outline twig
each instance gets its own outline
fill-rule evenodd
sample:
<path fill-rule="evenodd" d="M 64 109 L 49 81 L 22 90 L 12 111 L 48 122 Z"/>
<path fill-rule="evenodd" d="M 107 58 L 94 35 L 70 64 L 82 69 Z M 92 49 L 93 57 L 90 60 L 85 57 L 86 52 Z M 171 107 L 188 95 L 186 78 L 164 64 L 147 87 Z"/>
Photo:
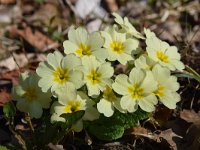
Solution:
<path fill-rule="evenodd" d="M 199 84 L 194 88 L 196 88 L 195 93 L 194 91 L 193 97 L 190 104 L 190 109 L 192 110 L 193 103 L 196 95 L 197 89 L 198 89 L 200 84 Z"/>
<path fill-rule="evenodd" d="M 17 66 L 20 72 L 20 67 L 16 60 L 16 59 L 11 51 L 10 53 L 13 58 L 13 59 Z"/>
<path fill-rule="evenodd" d="M 67 4 L 72 11 L 75 15 L 76 17 L 77 15 L 77 13 L 75 8 L 70 1 L 71 0 L 65 0 Z"/>
<path fill-rule="evenodd" d="M 32 132 L 34 132 L 34 128 L 32 124 L 31 118 L 29 112 L 26 117 L 26 121 L 27 121 L 30 127 Z"/>
<path fill-rule="evenodd" d="M 20 135 L 15 131 L 14 130 L 11 126 L 9 122 L 9 130 L 14 134 L 12 135 L 16 135 L 15 136 L 18 141 L 20 145 L 21 143 L 22 148 L 25 150 L 27 150 L 26 143 L 21 136 L 22 135 Z"/>

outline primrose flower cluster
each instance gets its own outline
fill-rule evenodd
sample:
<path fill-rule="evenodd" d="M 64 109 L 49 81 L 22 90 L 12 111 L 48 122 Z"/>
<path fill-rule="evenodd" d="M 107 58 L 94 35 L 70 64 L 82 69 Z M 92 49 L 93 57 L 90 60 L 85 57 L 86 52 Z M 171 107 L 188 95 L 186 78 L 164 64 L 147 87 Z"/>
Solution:
<path fill-rule="evenodd" d="M 180 101 L 180 96 L 177 92 L 179 85 L 175 76 L 171 75 L 171 71 L 177 70 L 182 71 L 184 66 L 180 59 L 180 54 L 175 46 L 171 46 L 167 43 L 161 40 L 152 32 L 148 29 L 144 29 L 144 36 L 135 29 L 126 17 L 122 19 L 118 14 L 113 13 L 116 24 L 107 28 L 103 31 L 94 32 L 89 34 L 86 29 L 81 27 L 74 29 L 70 29 L 68 33 L 68 39 L 63 44 L 65 56 L 58 51 L 48 54 L 46 61 L 40 63 L 36 70 L 36 74 L 32 73 L 22 73 L 20 79 L 20 84 L 13 88 L 13 93 L 14 97 L 17 101 L 17 107 L 20 111 L 30 113 L 31 117 L 40 118 L 42 115 L 42 110 L 51 107 L 51 122 L 58 122 L 56 121 L 66 122 L 65 118 L 61 117 L 62 114 L 71 114 L 81 110 L 85 112 L 82 118 L 71 127 L 76 131 L 81 131 L 83 128 L 83 121 L 86 120 L 92 121 L 98 119 L 101 113 L 106 117 L 110 117 L 117 111 L 124 113 L 133 113 L 139 108 L 147 112 L 153 112 L 159 102 L 171 109 L 176 108 L 176 103 Z M 117 74 L 115 67 L 119 64 L 128 66 L 131 64 L 132 68 L 125 73 Z M 140 41 L 146 42 L 146 48 L 141 51 Z M 54 97 L 54 101 L 50 102 L 52 97 Z"/>

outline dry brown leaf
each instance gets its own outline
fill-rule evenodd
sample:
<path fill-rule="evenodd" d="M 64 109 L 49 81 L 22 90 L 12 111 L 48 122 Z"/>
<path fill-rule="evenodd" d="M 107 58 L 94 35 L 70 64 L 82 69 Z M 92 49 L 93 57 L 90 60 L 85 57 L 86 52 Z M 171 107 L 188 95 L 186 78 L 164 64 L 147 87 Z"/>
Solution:
<path fill-rule="evenodd" d="M 168 129 L 160 132 L 159 134 L 153 133 L 150 131 L 142 127 L 134 127 L 136 128 L 132 128 L 126 131 L 127 132 L 130 134 L 130 133 L 137 136 L 142 136 L 153 140 L 158 142 L 162 142 L 161 141 L 162 138 L 166 140 L 173 150 L 177 150 L 177 148 L 176 144 L 173 140 L 172 138 L 175 137 L 181 138 L 183 137 L 179 136 L 172 131 L 172 129 Z"/>
<path fill-rule="evenodd" d="M 168 129 L 163 131 L 158 135 L 158 139 L 162 138 L 166 140 L 170 145 L 173 150 L 177 150 L 177 146 L 173 139 L 171 138 L 176 137 L 183 138 L 179 136 L 172 131 L 172 129 Z"/>
<path fill-rule="evenodd" d="M 50 149 L 55 150 L 65 150 L 62 145 L 55 145 L 51 143 L 49 143 L 48 146 Z"/>
<path fill-rule="evenodd" d="M 9 93 L 5 90 L 0 90 L 0 106 L 4 106 L 3 105 L 11 100 L 11 96 L 10 93 Z"/>
<path fill-rule="evenodd" d="M 183 141 L 181 145 L 180 143 L 180 149 L 189 150 L 199 150 L 200 148 L 200 124 L 192 124 L 187 131 L 187 132 L 182 141 Z"/>
<path fill-rule="evenodd" d="M 42 5 L 40 7 L 32 16 L 28 17 L 26 17 L 26 21 L 35 25 L 39 25 L 40 26 L 44 25 L 49 26 L 50 24 L 52 28 L 58 28 L 56 27 L 63 25 L 61 24 L 66 24 L 67 20 L 63 20 L 61 17 L 61 12 L 63 12 L 59 10 L 59 4 L 58 6 L 57 1 L 52 1 L 52 3 L 45 3 Z M 54 18 L 53 21 L 52 20 L 51 22 L 52 18 Z M 49 13 L 50 12 L 52 13 Z"/>
<path fill-rule="evenodd" d="M 135 127 L 128 130 L 132 132 L 132 133 L 139 134 L 148 134 L 150 132 L 148 130 L 142 127 Z"/>
<path fill-rule="evenodd" d="M 116 0 L 106 0 L 108 6 L 111 12 L 114 12 L 118 10 L 119 9 L 117 4 Z"/>
<path fill-rule="evenodd" d="M 12 4 L 16 3 L 16 0 L 0 0 L 0 4 L 6 5 L 11 4 Z"/>
<path fill-rule="evenodd" d="M 11 71 L 4 73 L 0 73 L 0 79 L 2 79 L 12 81 L 12 84 L 15 85 L 19 82 L 18 81 L 19 71 L 17 70 L 13 70 L 15 71 Z M 21 72 L 23 70 L 22 68 Z"/>
<path fill-rule="evenodd" d="M 45 51 L 52 48 L 56 48 L 60 45 L 59 44 L 48 37 L 42 33 L 37 30 L 34 30 L 34 31 L 29 27 L 24 27 L 26 28 L 21 30 L 15 27 L 13 27 L 11 31 L 11 33 L 18 35 L 20 35 L 22 37 L 28 42 L 32 45 L 40 50 Z"/>
<path fill-rule="evenodd" d="M 190 123 L 199 124 L 200 124 L 200 114 L 197 113 L 193 110 L 188 110 L 184 109 L 184 110 L 180 112 L 180 118 Z"/>

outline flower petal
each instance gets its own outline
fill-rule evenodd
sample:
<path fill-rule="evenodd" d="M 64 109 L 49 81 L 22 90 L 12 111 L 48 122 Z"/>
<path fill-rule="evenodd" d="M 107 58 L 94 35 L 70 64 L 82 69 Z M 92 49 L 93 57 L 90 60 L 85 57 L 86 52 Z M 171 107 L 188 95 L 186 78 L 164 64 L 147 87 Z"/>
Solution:
<path fill-rule="evenodd" d="M 122 108 L 120 102 L 121 104 L 121 98 L 116 98 L 118 99 L 113 102 L 113 106 L 122 113 L 127 113 L 125 112 L 127 111 Z"/>
<path fill-rule="evenodd" d="M 170 70 L 166 68 L 161 67 L 158 63 L 157 65 L 154 66 L 152 70 L 154 78 L 156 79 L 154 80 L 158 80 L 157 81 L 162 83 L 166 81 L 166 78 L 167 80 L 170 76 Z"/>
<path fill-rule="evenodd" d="M 128 39 L 123 43 L 125 47 L 125 51 L 131 54 L 132 49 L 133 50 L 136 50 L 137 46 L 138 48 L 139 42 L 139 41 L 135 39 Z"/>
<path fill-rule="evenodd" d="M 177 69 L 181 71 L 185 68 L 184 64 L 180 61 L 178 60 L 172 59 L 174 60 L 170 60 L 170 61 L 175 67 Z"/>
<path fill-rule="evenodd" d="M 53 113 L 51 117 L 51 123 L 57 122 L 61 121 L 59 122 L 65 122 L 65 119 L 64 118 L 59 116 L 58 114 L 54 113 Z"/>
<path fill-rule="evenodd" d="M 58 51 L 53 52 L 55 53 L 49 53 L 47 56 L 47 60 L 48 64 L 50 64 L 54 69 L 58 69 L 56 68 L 60 67 L 61 59 L 62 61 L 63 55 Z"/>
<path fill-rule="evenodd" d="M 74 85 L 75 84 L 73 84 L 69 82 L 68 82 L 61 87 L 56 89 L 55 92 L 58 96 L 58 102 L 59 102 L 64 105 L 66 105 L 69 100 L 75 100 L 76 98 L 76 89 Z"/>
<path fill-rule="evenodd" d="M 82 58 L 82 64 L 86 72 L 90 71 L 91 70 L 96 69 L 99 65 L 100 67 L 100 62 L 96 60 L 97 59 L 93 56 L 88 56 L 90 57 L 86 56 Z"/>
<path fill-rule="evenodd" d="M 108 53 L 106 49 L 102 48 L 97 48 L 99 49 L 94 49 L 93 52 L 94 55 L 99 61 L 104 62 L 107 57 L 108 57 Z"/>
<path fill-rule="evenodd" d="M 133 68 L 130 73 L 129 76 L 129 81 L 133 84 L 139 84 L 144 80 L 145 76 L 145 72 L 142 70 L 138 68 Z"/>
<path fill-rule="evenodd" d="M 43 112 L 41 104 L 37 103 L 39 102 L 33 101 L 29 106 L 29 111 L 31 112 L 29 112 L 32 117 L 36 118 L 40 118 L 41 117 Z"/>
<path fill-rule="evenodd" d="M 167 50 L 165 54 L 171 58 L 169 59 L 173 59 L 180 60 L 180 53 L 179 55 L 177 47 L 173 46 L 170 46 Z"/>
<path fill-rule="evenodd" d="M 100 88 L 99 90 L 98 85 L 93 85 L 89 83 L 86 83 L 86 84 L 88 91 L 88 95 L 90 96 L 99 95 L 100 93 Z"/>
<path fill-rule="evenodd" d="M 104 63 L 99 67 L 98 72 L 99 73 L 102 75 L 102 78 L 109 78 L 113 75 L 114 71 L 113 66 L 112 68 L 111 63 L 107 62 L 105 63 Z"/>
<path fill-rule="evenodd" d="M 67 40 L 63 42 L 63 45 L 65 54 L 75 53 L 75 51 L 79 48 L 77 47 L 79 46 L 74 43 L 68 40 Z"/>
<path fill-rule="evenodd" d="M 21 111 L 22 112 L 29 112 L 29 101 L 28 103 L 25 99 L 22 99 L 18 100 L 16 105 L 17 109 Z"/>
<path fill-rule="evenodd" d="M 98 102 L 100 103 L 97 103 L 97 108 L 99 112 L 104 114 L 104 116 L 109 117 L 113 115 L 114 113 L 114 106 L 113 108 L 112 103 L 104 99 L 102 99 Z"/>
<path fill-rule="evenodd" d="M 68 37 L 70 41 L 71 41 L 77 45 L 79 45 L 81 43 L 86 43 L 88 39 L 88 34 L 85 28 L 81 27 L 77 28 L 76 30 L 74 29 L 70 29 L 68 33 Z"/>
<path fill-rule="evenodd" d="M 104 40 L 101 36 L 99 32 L 94 32 L 90 34 L 88 41 L 88 46 L 89 44 L 92 48 L 93 49 L 97 49 L 102 47 L 104 43 Z"/>
<path fill-rule="evenodd" d="M 12 98 L 15 100 L 19 99 L 23 96 L 25 92 L 22 86 L 20 85 L 16 85 L 18 86 L 14 86 L 12 89 Z"/>
<path fill-rule="evenodd" d="M 63 59 L 61 64 L 62 68 L 70 70 L 77 69 L 75 68 L 81 65 L 81 59 L 77 57 L 73 54 L 68 54 L 70 55 L 65 56 Z"/>
<path fill-rule="evenodd" d="M 128 77 L 124 74 L 120 74 L 122 75 L 118 75 L 115 80 L 115 81 L 112 85 L 113 90 L 119 94 L 121 95 L 125 95 L 129 94 L 128 89 L 128 88 L 130 85 L 128 82 Z"/>
<path fill-rule="evenodd" d="M 92 107 L 88 107 L 85 111 L 85 113 L 83 117 L 83 120 L 87 120 L 92 121 L 98 119 L 100 115 L 96 108 Z"/>
<path fill-rule="evenodd" d="M 181 99 L 179 94 L 175 92 L 172 92 L 168 90 L 166 92 L 165 90 L 165 95 L 159 99 L 164 105 L 170 109 L 175 109 L 176 107 L 176 103 L 180 101 L 180 99 Z"/>
<path fill-rule="evenodd" d="M 129 96 L 124 96 L 121 98 L 121 102 L 120 103 L 122 108 L 126 110 L 131 113 L 136 111 L 138 107 L 137 106 L 137 101 L 133 99 Z"/>
<path fill-rule="evenodd" d="M 151 93 L 157 90 L 157 82 L 155 80 L 151 71 L 146 71 L 146 76 L 141 84 L 141 88 L 145 89 L 144 90 L 144 93 L 147 94 L 147 93 Z"/>
<path fill-rule="evenodd" d="M 82 87 L 84 83 L 83 80 L 83 73 L 80 71 L 74 71 L 70 73 L 70 81 L 75 85 L 76 89 L 78 89 Z"/>
<path fill-rule="evenodd" d="M 147 112 L 151 112 L 155 110 L 155 106 L 153 105 L 156 105 L 158 101 L 155 95 L 151 94 L 152 95 L 146 96 L 146 97 L 139 100 L 138 103 L 139 101 L 139 107 L 140 105 L 141 109 Z"/>

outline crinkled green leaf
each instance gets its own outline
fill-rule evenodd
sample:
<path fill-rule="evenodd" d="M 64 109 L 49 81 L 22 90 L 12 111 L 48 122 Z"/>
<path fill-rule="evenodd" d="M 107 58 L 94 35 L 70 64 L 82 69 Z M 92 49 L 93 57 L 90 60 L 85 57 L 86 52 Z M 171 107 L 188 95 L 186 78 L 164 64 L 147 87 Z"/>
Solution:
<path fill-rule="evenodd" d="M 125 130 L 131 127 L 137 126 L 138 122 L 139 121 L 145 119 L 149 117 L 149 113 L 145 112 L 140 109 L 139 108 L 136 112 L 132 113 L 124 113 L 126 114 L 121 113 L 118 111 L 116 111 L 112 117 L 106 117 L 103 115 L 101 115 L 99 119 L 91 122 L 85 122 L 84 126 L 88 131 L 90 134 L 102 140 L 114 140 L 122 137 L 124 130 Z"/>
<path fill-rule="evenodd" d="M 108 126 L 96 124 L 94 124 L 89 127 L 89 132 L 93 135 L 97 137 L 98 139 L 110 141 L 108 140 L 114 140 L 119 138 L 122 137 L 123 133 L 124 133 L 124 129 L 122 125 L 116 125 Z"/>

